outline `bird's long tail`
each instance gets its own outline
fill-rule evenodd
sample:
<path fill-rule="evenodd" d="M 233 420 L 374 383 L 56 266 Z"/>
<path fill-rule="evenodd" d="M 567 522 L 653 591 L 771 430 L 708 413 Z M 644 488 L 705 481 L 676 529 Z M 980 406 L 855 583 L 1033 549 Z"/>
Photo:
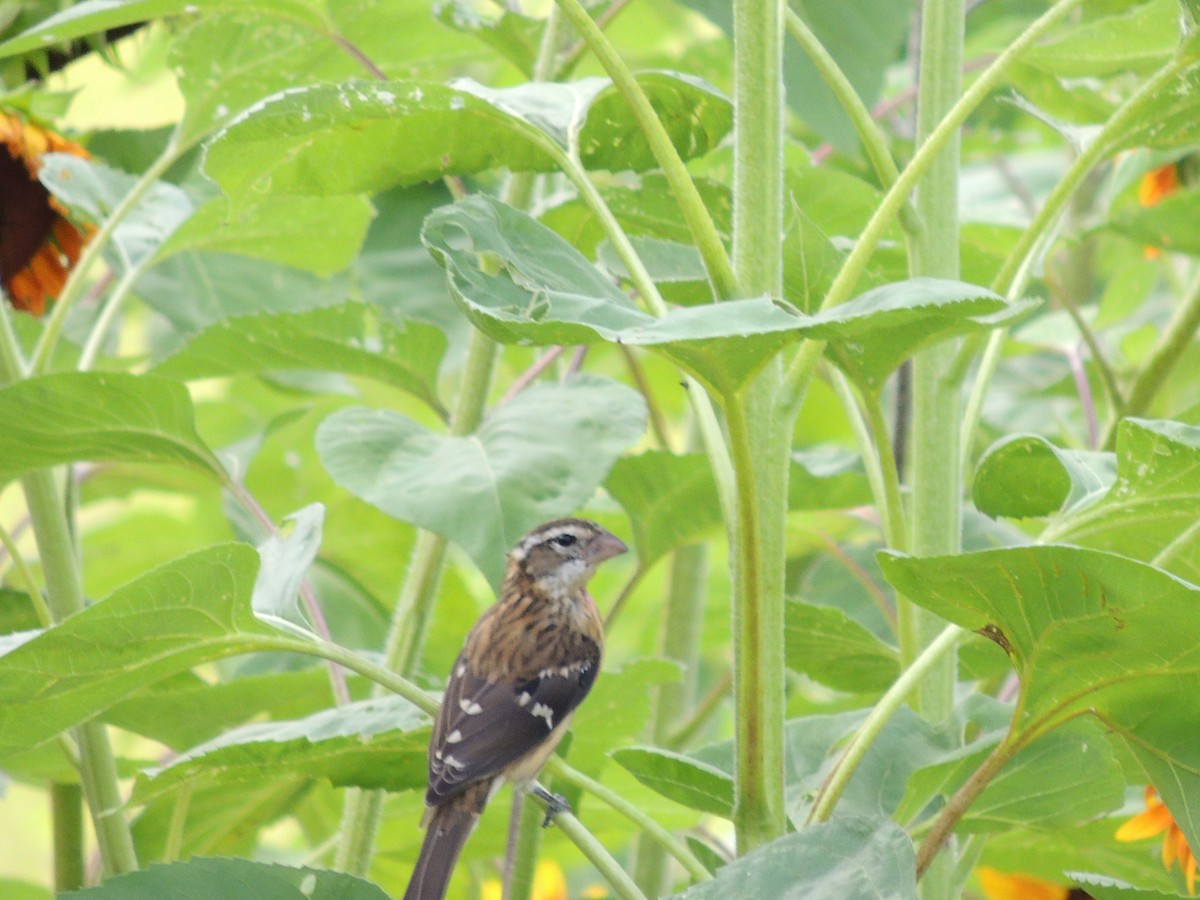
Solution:
<path fill-rule="evenodd" d="M 478 818 L 478 813 L 467 805 L 451 801 L 433 810 L 426 832 L 421 850 L 403 900 L 443 900 L 451 876 L 458 858 Z"/>

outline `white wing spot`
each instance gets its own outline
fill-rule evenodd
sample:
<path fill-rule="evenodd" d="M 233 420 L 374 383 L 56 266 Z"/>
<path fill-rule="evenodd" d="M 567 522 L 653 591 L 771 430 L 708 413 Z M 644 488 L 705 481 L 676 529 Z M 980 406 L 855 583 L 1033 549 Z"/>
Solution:
<path fill-rule="evenodd" d="M 458 760 L 457 758 L 451 755 L 446 755 L 444 759 L 445 764 L 457 770 L 460 770 L 466 767 L 466 763 Z"/>
<path fill-rule="evenodd" d="M 518 696 L 517 701 L 518 705 L 522 707 L 526 706 L 531 700 L 531 696 L 529 692 L 523 692 Z"/>
<path fill-rule="evenodd" d="M 455 744 L 461 742 L 463 737 L 461 730 L 456 729 L 447 735 L 445 739 L 447 744 Z"/>
<path fill-rule="evenodd" d="M 553 711 L 551 707 L 541 703 L 535 703 L 530 711 L 533 716 L 544 719 L 547 725 L 548 729 L 553 729 Z"/>
<path fill-rule="evenodd" d="M 462 677 L 466 674 L 467 668 L 465 664 L 460 664 L 457 669 L 455 673 L 456 677 Z"/>
<path fill-rule="evenodd" d="M 470 698 L 464 698 L 459 701 L 460 708 L 466 715 L 479 715 L 482 711 L 482 706 Z"/>

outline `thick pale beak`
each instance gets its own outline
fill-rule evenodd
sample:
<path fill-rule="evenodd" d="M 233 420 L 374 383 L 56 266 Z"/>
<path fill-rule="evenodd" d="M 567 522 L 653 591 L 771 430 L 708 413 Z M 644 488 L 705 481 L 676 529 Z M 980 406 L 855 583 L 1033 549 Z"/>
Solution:
<path fill-rule="evenodd" d="M 594 565 L 623 553 L 627 552 L 628 548 L 622 541 L 607 531 L 603 531 L 590 541 L 587 548 L 587 560 Z"/>

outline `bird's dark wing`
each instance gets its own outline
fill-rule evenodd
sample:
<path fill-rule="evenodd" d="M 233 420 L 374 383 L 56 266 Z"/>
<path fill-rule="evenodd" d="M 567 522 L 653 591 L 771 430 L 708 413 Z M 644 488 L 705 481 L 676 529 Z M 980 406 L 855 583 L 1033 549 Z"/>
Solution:
<path fill-rule="evenodd" d="M 497 775 L 517 760 L 539 747 L 587 695 L 598 674 L 601 650 L 589 641 L 589 652 L 570 665 L 542 670 L 535 678 L 519 683 L 490 682 L 470 672 L 461 655 L 455 664 L 431 740 L 426 802 L 433 805 L 461 792 L 468 784 Z"/>

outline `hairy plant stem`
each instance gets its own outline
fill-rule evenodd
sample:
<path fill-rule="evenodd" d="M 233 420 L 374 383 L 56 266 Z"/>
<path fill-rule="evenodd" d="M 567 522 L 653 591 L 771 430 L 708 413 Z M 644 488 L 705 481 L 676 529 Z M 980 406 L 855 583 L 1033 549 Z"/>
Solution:
<path fill-rule="evenodd" d="M 1124 405 L 1124 415 L 1137 417 L 1144 414 L 1148 409 L 1155 395 L 1192 341 L 1200 324 L 1200 265 L 1189 283 L 1170 320 L 1160 336 L 1148 359 L 1133 382 Z M 1115 446 L 1118 420 L 1114 417 L 1107 427 L 1101 446 L 1111 451 Z"/>
<path fill-rule="evenodd" d="M 961 375 L 955 372 L 957 341 L 944 341 L 914 356 L 912 365 L 911 498 L 911 550 L 918 555 L 951 554 L 960 551 L 963 482 L 958 444 L 961 422 Z M 927 0 L 922 4 L 920 65 L 917 110 L 917 141 L 926 146 L 959 102 L 962 86 L 962 55 L 965 27 L 964 0 Z M 944 139 L 941 151 L 931 158 L 916 191 L 915 206 L 923 227 L 912 243 L 912 275 L 956 279 L 959 275 L 958 187 L 960 144 L 957 128 Z M 952 712 L 956 670 L 953 641 L 947 641 L 943 652 L 934 655 L 917 683 L 914 706 L 930 722 L 940 722 Z M 910 670 L 947 626 L 938 616 L 897 595 L 901 665 Z M 940 899 L 952 896 L 952 859 L 941 862 L 921 890 L 923 897 Z"/>
<path fill-rule="evenodd" d="M 739 396 L 723 398 L 737 493 L 737 517 L 728 521 L 734 593 L 733 602 L 735 730 L 735 788 L 733 820 L 740 855 L 778 838 L 785 830 L 783 737 L 785 668 L 783 648 L 785 541 L 792 417 L 780 416 L 777 401 L 783 371 L 779 359 L 772 359 Z M 782 76 L 784 2 L 735 0 L 733 9 L 735 130 L 733 212 L 734 266 L 738 282 L 749 295 L 782 296 L 783 101 Z"/>
<path fill-rule="evenodd" d="M 21 481 L 42 567 L 46 588 L 46 607 L 52 620 L 58 622 L 84 609 L 80 567 L 63 496 L 55 470 L 44 469 L 27 474 Z M 75 729 L 82 789 L 87 801 L 106 874 L 118 874 L 135 870 L 138 864 L 120 790 L 116 764 L 105 726 L 98 722 L 88 722 Z M 0 296 L 0 386 L 6 386 L 26 376 L 25 367 L 9 315 L 7 298 Z"/>
<path fill-rule="evenodd" d="M 1083 0 L 1060 0 L 1011 43 L 962 95 L 919 147 L 912 159 L 886 193 L 839 271 L 822 304 L 822 309 L 833 307 L 849 299 L 886 230 L 897 218 L 918 182 L 967 118 L 1002 80 L 1013 63 L 1038 40 Z M 781 409 L 799 408 L 816 363 L 823 352 L 823 342 L 806 340 L 789 364 L 781 397 Z"/>

